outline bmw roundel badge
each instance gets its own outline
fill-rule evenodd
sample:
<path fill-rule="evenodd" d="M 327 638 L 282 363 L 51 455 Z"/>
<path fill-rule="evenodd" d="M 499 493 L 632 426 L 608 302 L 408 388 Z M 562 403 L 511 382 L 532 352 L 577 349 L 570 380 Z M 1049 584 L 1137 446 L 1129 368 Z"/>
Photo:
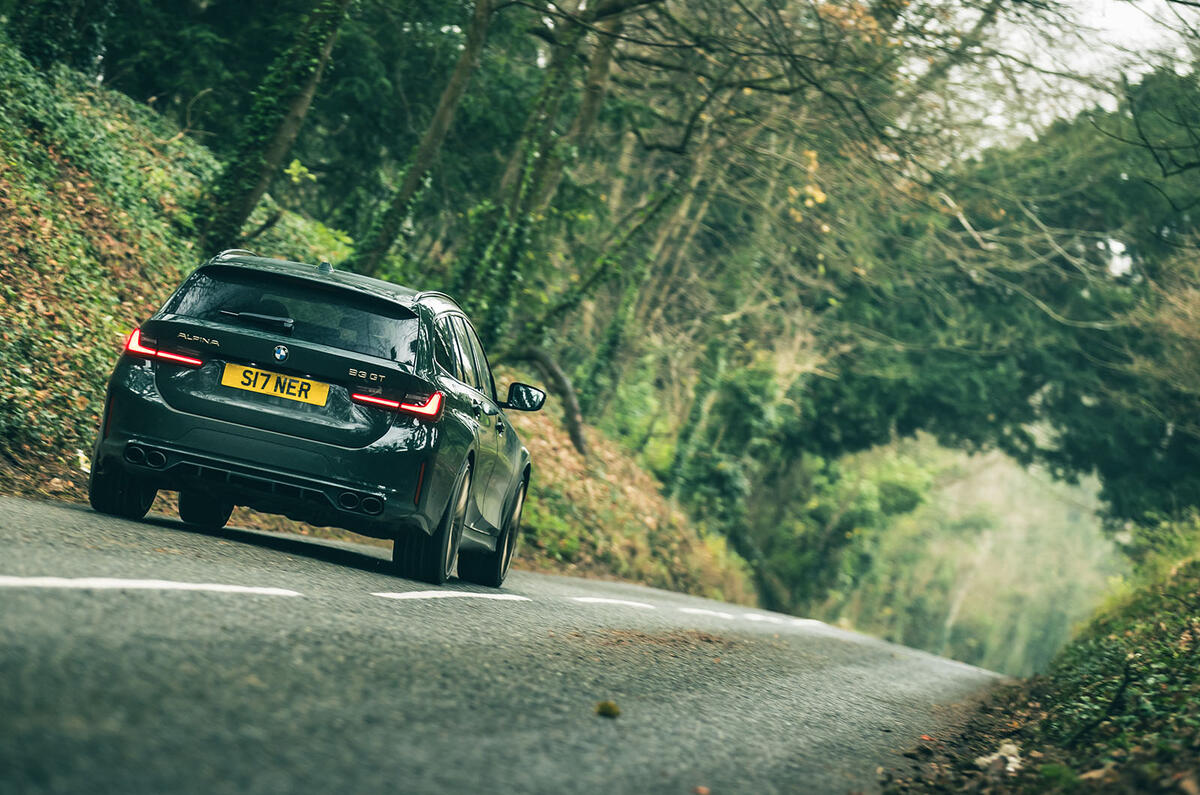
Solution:
<path fill-rule="evenodd" d="M 275 347 L 273 354 L 276 360 L 281 362 L 286 360 L 289 352 L 287 347 L 283 345 L 279 345 Z"/>

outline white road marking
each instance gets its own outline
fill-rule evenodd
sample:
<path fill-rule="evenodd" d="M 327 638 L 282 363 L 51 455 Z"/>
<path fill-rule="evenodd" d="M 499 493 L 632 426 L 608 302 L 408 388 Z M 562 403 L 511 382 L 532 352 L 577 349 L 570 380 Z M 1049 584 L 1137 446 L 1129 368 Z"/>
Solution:
<path fill-rule="evenodd" d="M 648 603 L 617 599 L 598 597 L 569 597 L 574 601 L 591 604 L 611 604 L 638 608 L 643 609 L 658 609 L 653 605 Z"/>
<path fill-rule="evenodd" d="M 444 590 L 439 591 L 389 592 L 371 593 L 371 595 L 384 598 L 403 600 L 420 600 L 450 598 L 470 598 L 512 601 L 532 601 L 527 597 L 515 594 L 499 593 L 482 593 Z"/>
<path fill-rule="evenodd" d="M 0 587 L 19 588 L 45 588 L 99 590 L 142 590 L 197 591 L 278 596 L 302 596 L 299 592 L 277 588 L 244 586 L 206 583 L 191 583 L 160 580 L 146 580 L 91 577 L 84 578 L 40 577 L 24 577 L 0 575 Z"/>
<path fill-rule="evenodd" d="M 752 613 L 746 613 L 741 616 L 744 619 L 757 622 L 764 622 L 776 624 L 784 624 L 789 623 L 789 620 L 778 616 Z"/>
<path fill-rule="evenodd" d="M 679 612 L 695 615 L 701 615 L 721 618 L 724 619 L 733 619 L 736 617 L 732 614 L 727 612 L 699 608 L 685 607 L 681 607 Z"/>

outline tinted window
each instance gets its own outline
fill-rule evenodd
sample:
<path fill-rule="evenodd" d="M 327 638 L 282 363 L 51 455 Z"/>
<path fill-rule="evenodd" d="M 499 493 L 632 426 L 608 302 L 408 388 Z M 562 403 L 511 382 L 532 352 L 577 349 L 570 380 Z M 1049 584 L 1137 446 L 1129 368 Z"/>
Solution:
<path fill-rule="evenodd" d="M 436 363 L 449 374 L 461 380 L 457 359 L 453 345 L 453 332 L 450 326 L 450 318 L 445 316 L 437 319 L 434 332 L 434 353 Z"/>
<path fill-rule="evenodd" d="M 165 311 L 209 322 L 241 327 L 283 331 L 282 326 L 245 316 L 238 318 L 238 313 L 294 320 L 291 339 L 315 343 L 400 362 L 414 363 L 420 323 L 413 313 L 401 306 L 345 290 L 262 272 L 249 272 L 224 268 L 206 268 L 193 276 L 165 307 Z"/>
<path fill-rule="evenodd" d="M 465 323 L 466 330 L 471 346 L 476 364 L 476 370 L 479 380 L 479 390 L 495 401 L 495 388 L 490 368 L 480 342 L 473 328 L 469 323 Z"/>
<path fill-rule="evenodd" d="M 463 319 L 455 315 L 452 319 L 455 333 L 456 347 L 461 373 L 460 381 L 475 388 L 479 389 L 479 381 L 477 376 L 468 338 L 467 338 Z"/>

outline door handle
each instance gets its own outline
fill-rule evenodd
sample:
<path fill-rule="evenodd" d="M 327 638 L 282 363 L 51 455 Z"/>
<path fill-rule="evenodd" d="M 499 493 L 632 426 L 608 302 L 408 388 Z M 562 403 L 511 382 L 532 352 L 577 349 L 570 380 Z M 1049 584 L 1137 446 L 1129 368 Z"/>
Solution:
<path fill-rule="evenodd" d="M 502 419 L 498 418 L 496 422 L 497 433 L 502 435 L 505 431 L 505 425 Z"/>
<path fill-rule="evenodd" d="M 471 403 L 473 415 L 478 418 L 481 414 L 483 410 L 483 406 L 481 402 L 477 400 L 472 400 Z"/>

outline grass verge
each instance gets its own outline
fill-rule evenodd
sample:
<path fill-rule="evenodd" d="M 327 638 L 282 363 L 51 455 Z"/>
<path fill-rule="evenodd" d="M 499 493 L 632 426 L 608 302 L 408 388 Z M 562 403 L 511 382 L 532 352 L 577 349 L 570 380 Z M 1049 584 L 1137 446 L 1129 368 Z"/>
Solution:
<path fill-rule="evenodd" d="M 927 738 L 906 754 L 912 761 L 907 768 L 886 773 L 883 788 L 890 792 L 986 791 L 991 792 L 1177 792 L 1192 795 L 1200 794 L 1200 561 L 1194 557 L 1169 567 L 1150 567 L 1157 572 L 1143 587 L 1117 589 L 1109 603 L 1057 657 L 1046 674 L 1000 690 L 984 703 L 961 736 L 945 739 Z M 1200 523 L 1193 517 L 1188 532 L 1193 538 L 1200 530 Z"/>

